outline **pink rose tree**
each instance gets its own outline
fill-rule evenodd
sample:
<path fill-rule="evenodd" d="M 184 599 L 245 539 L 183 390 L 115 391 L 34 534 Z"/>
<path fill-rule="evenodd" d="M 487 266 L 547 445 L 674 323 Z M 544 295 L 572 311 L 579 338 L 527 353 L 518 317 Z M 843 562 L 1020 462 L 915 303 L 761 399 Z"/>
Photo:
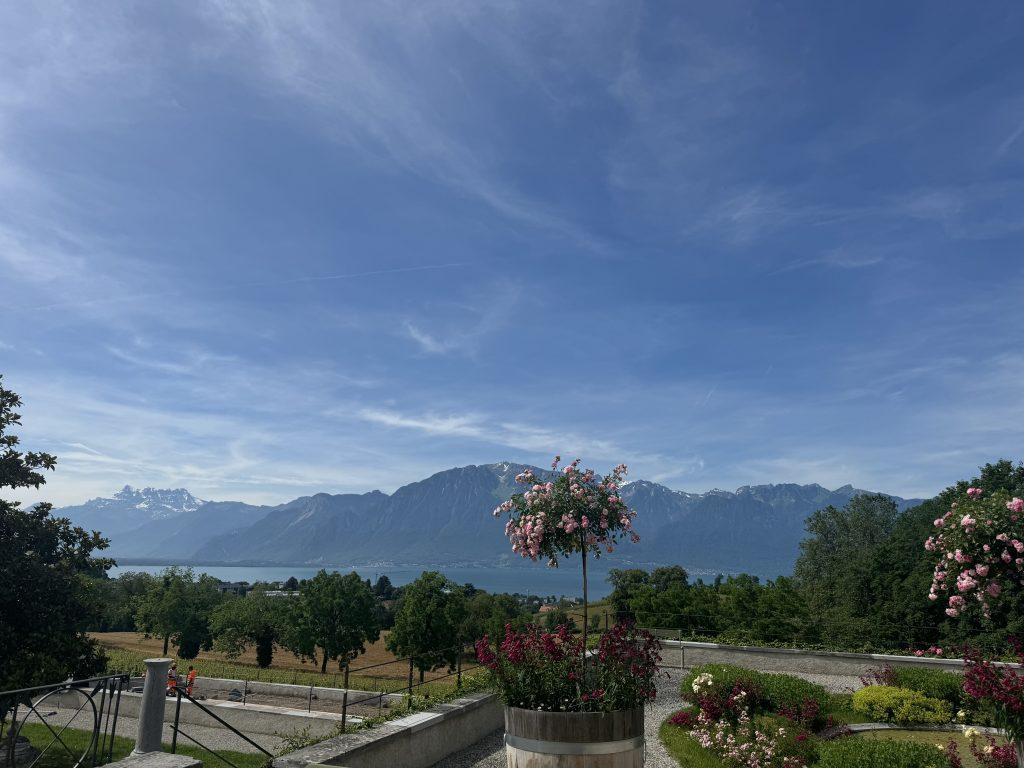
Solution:
<path fill-rule="evenodd" d="M 526 486 L 525 492 L 514 494 L 494 510 L 495 517 L 509 516 L 504 529 L 515 552 L 534 561 L 546 558 L 550 567 L 557 567 L 559 558 L 580 552 L 582 560 L 584 609 L 583 620 L 583 638 L 586 643 L 587 627 L 587 553 L 600 557 L 601 553 L 611 554 L 619 541 L 627 537 L 636 543 L 640 537 L 633 529 L 634 511 L 630 510 L 619 494 L 628 468 L 622 463 L 609 474 L 601 478 L 591 469 L 580 469 L 580 459 L 576 459 L 559 471 L 561 456 L 556 456 L 552 464 L 553 479 L 540 479 L 529 468 L 517 476 L 515 481 Z"/>
<path fill-rule="evenodd" d="M 966 496 L 953 503 L 947 513 L 934 521 L 935 532 L 924 543 L 925 548 L 939 555 L 928 597 L 933 601 L 946 598 L 946 615 L 956 617 L 977 606 L 987 618 L 992 606 L 1009 590 L 1018 591 L 1024 583 L 1024 500 L 1001 493 L 986 494 L 981 488 L 967 488 Z"/>

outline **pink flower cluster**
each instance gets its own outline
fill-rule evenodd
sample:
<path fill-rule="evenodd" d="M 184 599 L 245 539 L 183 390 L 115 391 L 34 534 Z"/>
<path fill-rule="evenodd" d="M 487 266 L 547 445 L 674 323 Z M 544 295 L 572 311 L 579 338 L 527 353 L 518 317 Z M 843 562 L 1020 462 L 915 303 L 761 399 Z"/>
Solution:
<path fill-rule="evenodd" d="M 987 496 L 981 488 L 969 487 L 965 498 L 953 503 L 951 510 L 933 522 L 936 532 L 924 542 L 925 549 L 940 556 L 934 568 L 932 584 L 928 596 L 933 602 L 946 594 L 946 615 L 957 617 L 972 605 L 978 605 L 986 616 L 990 615 L 990 606 L 1006 589 L 1024 584 L 1024 499 L 997 494 Z"/>
<path fill-rule="evenodd" d="M 768 724 L 756 724 L 750 716 L 749 709 L 739 705 L 735 723 L 728 717 L 713 719 L 701 709 L 690 732 L 692 738 L 702 747 L 717 754 L 726 764 L 740 768 L 800 768 L 807 764 L 801 757 L 785 754 L 782 748 L 786 735 L 785 727 Z"/>
<path fill-rule="evenodd" d="M 619 495 L 627 469 L 622 463 L 608 475 L 599 478 L 592 469 L 580 469 L 580 459 L 576 459 L 558 472 L 560 457 L 556 456 L 551 466 L 551 478 L 538 478 L 532 469 L 528 469 L 516 476 L 516 481 L 529 487 L 524 492 L 515 494 L 492 512 L 496 518 L 508 514 L 505 531 L 514 552 L 535 561 L 544 555 L 552 567 L 557 567 L 558 557 L 584 551 L 611 553 L 620 539 L 628 536 L 634 543 L 639 542 L 639 536 L 633 529 L 634 511 L 629 508 Z"/>

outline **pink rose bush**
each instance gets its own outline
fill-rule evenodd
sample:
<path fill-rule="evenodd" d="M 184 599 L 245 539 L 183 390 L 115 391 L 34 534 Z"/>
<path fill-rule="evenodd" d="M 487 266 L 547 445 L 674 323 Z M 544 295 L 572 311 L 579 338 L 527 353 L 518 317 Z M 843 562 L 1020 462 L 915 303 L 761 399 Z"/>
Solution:
<path fill-rule="evenodd" d="M 640 537 L 633 529 L 634 513 L 618 495 L 628 468 L 621 463 L 608 475 L 600 477 L 591 469 L 580 469 L 580 459 L 576 459 L 559 471 L 560 457 L 556 456 L 551 466 L 556 475 L 551 479 L 540 479 L 529 469 L 518 475 L 516 481 L 527 486 L 525 491 L 513 495 L 494 510 L 495 517 L 509 516 L 504 529 L 515 553 L 535 561 L 542 557 L 547 558 L 550 566 L 557 567 L 559 557 L 566 557 L 575 552 L 592 552 L 599 557 L 602 552 L 610 554 L 621 539 L 628 537 L 636 544 Z"/>
<path fill-rule="evenodd" d="M 517 632 L 507 624 L 504 639 L 494 647 L 487 636 L 476 642 L 477 660 L 489 669 L 503 699 L 508 706 L 547 711 L 582 712 L 605 712 L 636 707 L 655 698 L 660 646 L 651 634 L 628 623 L 617 625 L 603 635 L 596 650 L 582 670 L 579 662 L 583 651 L 583 639 L 572 634 L 564 624 L 552 632 L 547 632 L 532 624 Z"/>
<path fill-rule="evenodd" d="M 1024 581 L 1024 499 L 1000 493 L 986 494 L 981 488 L 967 488 L 966 497 L 954 502 L 947 513 L 934 521 L 935 532 L 924 542 L 925 549 L 939 556 L 928 597 L 935 602 L 945 596 L 947 616 L 956 617 L 977 605 L 985 616 L 990 615 L 990 607 L 1008 589 L 1018 589 Z"/>

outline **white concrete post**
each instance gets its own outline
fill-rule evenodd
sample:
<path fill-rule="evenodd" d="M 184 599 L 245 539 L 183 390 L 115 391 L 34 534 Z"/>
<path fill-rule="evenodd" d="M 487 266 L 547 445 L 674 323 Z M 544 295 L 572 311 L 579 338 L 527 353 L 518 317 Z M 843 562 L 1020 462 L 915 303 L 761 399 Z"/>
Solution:
<path fill-rule="evenodd" d="M 133 754 L 157 752 L 162 751 L 162 734 L 166 699 L 167 675 L 172 660 L 168 658 L 145 659 L 146 673 L 138 725 L 138 732 Z"/>

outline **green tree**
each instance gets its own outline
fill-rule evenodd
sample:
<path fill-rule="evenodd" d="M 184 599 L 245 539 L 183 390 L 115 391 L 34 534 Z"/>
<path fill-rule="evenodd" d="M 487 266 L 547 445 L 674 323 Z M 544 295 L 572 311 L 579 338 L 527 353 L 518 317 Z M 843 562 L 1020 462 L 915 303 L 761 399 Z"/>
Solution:
<path fill-rule="evenodd" d="M 211 633 L 214 639 L 214 648 L 224 653 L 229 658 L 237 658 L 251 646 L 255 647 L 257 665 L 262 668 L 271 666 L 275 644 L 280 642 L 288 616 L 287 605 L 289 598 L 268 596 L 264 590 L 255 590 L 246 596 L 229 600 L 220 605 L 213 613 L 211 619 Z"/>
<path fill-rule="evenodd" d="M 631 602 L 643 588 L 650 584 L 650 574 L 642 569 L 619 569 L 615 568 L 608 571 L 607 581 L 613 587 L 609 598 L 615 618 L 619 621 L 635 618 L 631 608 Z"/>
<path fill-rule="evenodd" d="M 102 615 L 88 627 L 90 631 L 107 632 L 124 632 L 137 630 L 135 616 L 139 602 L 148 590 L 152 589 L 157 578 L 147 573 L 130 571 L 122 574 L 117 578 L 112 579 L 104 575 L 93 582 L 97 595 L 98 601 L 102 607 Z"/>
<path fill-rule="evenodd" d="M 283 641 L 296 655 L 316 661 L 319 653 L 321 672 L 325 671 L 329 660 L 337 660 L 342 667 L 365 651 L 365 644 L 376 642 L 380 633 L 375 599 L 370 587 L 354 572 L 346 575 L 320 570 L 314 578 L 302 583 L 299 598 L 292 607 L 290 626 L 284 633 Z"/>
<path fill-rule="evenodd" d="M 505 627 L 509 623 L 515 628 L 520 628 L 529 622 L 530 616 L 516 598 L 507 594 L 490 594 L 479 590 L 467 603 L 465 617 L 460 635 L 463 639 L 474 642 L 485 635 L 493 639 L 504 637 Z"/>
<path fill-rule="evenodd" d="M 422 682 L 425 672 L 445 665 L 452 666 L 456 663 L 463 642 L 467 640 L 460 633 L 466 613 L 466 600 L 460 587 L 436 572 L 424 572 L 419 578 L 404 588 L 396 613 L 395 624 L 387 639 L 387 648 L 400 657 L 411 657 Z"/>
<path fill-rule="evenodd" d="M 212 635 L 210 629 L 210 620 L 215 609 L 225 599 L 217 588 L 218 580 L 204 573 L 197 578 L 191 568 L 172 567 L 165 570 L 161 576 L 157 577 L 137 602 L 136 623 L 146 634 L 162 638 L 164 656 L 168 653 L 169 645 L 173 642 L 178 648 L 178 656 L 185 659 L 195 658 L 200 650 L 212 648 Z"/>
<path fill-rule="evenodd" d="M 874 557 L 877 550 L 892 534 L 899 520 L 898 508 L 893 500 L 881 494 L 865 494 L 854 497 L 842 510 L 829 506 L 812 514 L 805 524 L 810 537 L 800 543 L 801 553 L 793 570 L 812 615 L 818 616 L 825 643 L 845 647 L 853 647 L 876 635 L 871 614 L 872 600 L 870 586 L 873 576 Z"/>
<path fill-rule="evenodd" d="M 18 502 L 0 500 L 0 661 L 0 691 L 58 682 L 69 677 L 86 677 L 102 671 L 105 660 L 99 646 L 85 635 L 86 628 L 98 620 L 101 610 L 94 591 L 95 579 L 114 563 L 94 555 L 109 544 L 99 533 L 72 526 L 68 520 L 51 516 L 52 504 L 40 503 L 24 511 Z M 0 488 L 38 488 L 46 482 L 42 472 L 56 468 L 56 457 L 46 453 L 19 451 L 19 438 L 9 430 L 22 422 L 16 410 L 23 403 L 17 394 L 3 388 L 0 376 Z"/>

